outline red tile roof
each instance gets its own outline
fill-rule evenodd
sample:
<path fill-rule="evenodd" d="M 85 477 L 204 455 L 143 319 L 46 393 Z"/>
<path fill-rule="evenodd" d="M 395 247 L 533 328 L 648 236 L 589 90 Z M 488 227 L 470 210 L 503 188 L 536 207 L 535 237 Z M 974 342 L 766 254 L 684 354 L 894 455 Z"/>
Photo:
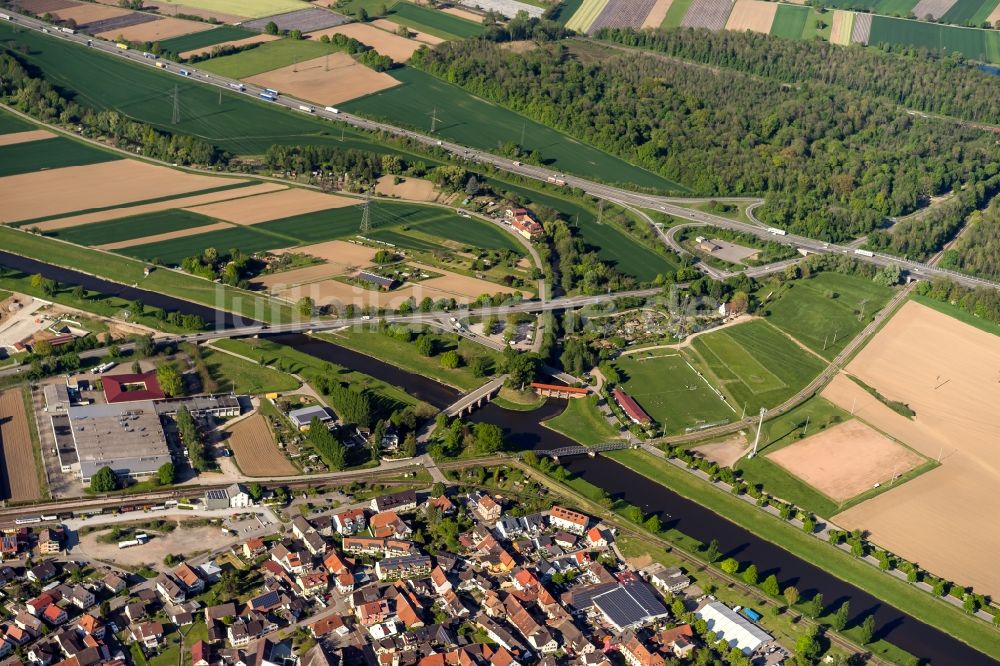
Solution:
<path fill-rule="evenodd" d="M 105 375 L 102 380 L 105 396 L 108 403 L 117 403 L 134 401 L 164 399 L 165 395 L 159 385 L 154 371 L 145 373 L 133 374 Z M 126 386 L 139 384 L 144 388 L 138 390 L 126 390 Z"/>
<path fill-rule="evenodd" d="M 589 388 L 583 387 L 573 387 L 561 385 L 557 385 L 535 382 L 530 385 L 533 389 L 557 391 L 574 394 L 589 394 Z"/>
<path fill-rule="evenodd" d="M 619 388 L 614 388 L 613 395 L 616 401 L 630 419 L 639 423 L 648 423 L 652 420 L 648 414 L 642 409 L 634 399 Z"/>

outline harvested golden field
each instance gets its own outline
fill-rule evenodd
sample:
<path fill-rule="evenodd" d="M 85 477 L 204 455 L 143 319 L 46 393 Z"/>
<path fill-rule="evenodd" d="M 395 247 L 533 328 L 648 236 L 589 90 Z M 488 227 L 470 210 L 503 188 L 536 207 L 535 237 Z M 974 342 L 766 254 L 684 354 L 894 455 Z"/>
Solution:
<path fill-rule="evenodd" d="M 293 464 L 285 457 L 276 444 L 273 435 L 265 418 L 258 413 L 241 421 L 231 428 L 228 443 L 234 454 L 240 470 L 247 476 L 291 476 L 300 473 Z"/>
<path fill-rule="evenodd" d="M 833 13 L 831 33 L 829 39 L 830 43 L 846 46 L 850 44 L 851 35 L 853 24 L 853 12 L 842 10 L 834 10 Z"/>
<path fill-rule="evenodd" d="M 0 146 L 4 146 L 54 138 L 55 134 L 47 130 L 40 129 L 4 134 L 0 134 Z"/>
<path fill-rule="evenodd" d="M 941 466 L 907 483 L 835 516 L 833 521 L 845 527 L 871 530 L 873 541 L 959 584 L 974 585 L 980 593 L 1000 594 L 1000 570 L 995 565 L 995 554 L 1000 551 L 1000 530 L 983 529 L 982 517 L 1000 513 L 1000 498 L 995 491 L 1000 480 L 1000 338 L 915 302 L 908 302 L 846 368 L 850 372 L 889 399 L 905 402 L 917 413 L 912 420 L 897 414 L 843 376 L 824 389 L 823 396 L 857 415 L 927 457 L 941 461 Z"/>
<path fill-rule="evenodd" d="M 113 30 L 98 34 L 98 37 L 113 40 L 122 37 L 133 42 L 152 42 L 159 41 L 212 29 L 213 24 L 170 17 Z"/>
<path fill-rule="evenodd" d="M 230 223 L 224 222 L 218 222 L 212 224 L 142 237 L 123 241 L 94 246 L 98 249 L 111 251 L 139 245 L 164 241 L 195 235 L 197 235 L 233 227 Z"/>
<path fill-rule="evenodd" d="M 843 502 L 873 488 L 875 484 L 883 484 L 923 464 L 925 459 L 913 451 L 893 441 L 859 420 L 852 419 L 766 455 L 770 460 L 776 463 L 835 501 Z"/>
<path fill-rule="evenodd" d="M 437 200 L 439 193 L 433 183 L 427 180 L 414 178 L 403 178 L 400 183 L 394 183 L 395 176 L 381 176 L 378 181 L 375 189 L 376 193 L 385 196 L 391 196 L 413 201 L 424 201 L 431 202 Z"/>
<path fill-rule="evenodd" d="M 0 198 L 3 202 L 3 219 L 7 222 L 64 214 L 74 211 L 122 205 L 130 202 L 182 194 L 193 191 L 209 189 L 239 181 L 186 173 L 168 168 L 128 159 L 103 163 L 55 169 L 0 178 Z"/>
<path fill-rule="evenodd" d="M 764 34 L 769 34 L 778 6 L 776 2 L 767 2 L 763 0 L 736 0 L 725 27 L 728 30 L 743 32 L 747 30 Z"/>
<path fill-rule="evenodd" d="M 352 23 L 309 33 L 311 39 L 317 40 L 324 35 L 340 34 L 351 37 L 400 63 L 407 61 L 410 57 L 422 44 L 421 42 L 394 34 L 365 23 Z"/>
<path fill-rule="evenodd" d="M 315 191 L 296 188 L 290 188 L 281 191 L 250 197 L 225 201 L 187 209 L 192 212 L 241 225 L 248 225 L 325 210 L 357 205 L 360 201 L 354 198 L 325 194 Z"/>
<path fill-rule="evenodd" d="M 443 7 L 437 10 L 449 14 L 471 21 L 477 24 L 481 24 L 483 20 L 483 16 L 467 9 L 451 6 L 453 7 Z"/>
<path fill-rule="evenodd" d="M 182 208 L 229 200 L 286 189 L 287 186 L 276 183 L 262 183 L 237 189 L 190 196 L 124 208 L 116 208 L 46 221 L 32 226 L 42 231 L 53 231 L 81 225 L 178 208 Z"/>
<path fill-rule="evenodd" d="M 171 16 L 182 14 L 193 16 L 197 16 L 208 19 L 215 19 L 223 23 L 233 24 L 244 20 L 248 17 L 225 13 L 181 4 L 177 4 L 162 2 L 156 2 L 158 13 Z M 111 4 L 114 0 L 100 0 Z"/>
<path fill-rule="evenodd" d="M 321 105 L 334 105 L 396 86 L 399 82 L 387 74 L 374 71 L 357 62 L 347 53 L 332 53 L 332 54 L 274 70 L 248 78 L 248 83 L 280 90 L 287 95 L 311 101 Z"/>
<path fill-rule="evenodd" d="M 41 491 L 37 474 L 28 418 L 25 408 L 24 397 L 20 389 L 12 389 L 0 393 L 0 444 L 2 448 L 3 464 L 0 468 L 0 499 L 17 501 L 41 499 Z"/>
<path fill-rule="evenodd" d="M 192 56 L 204 53 L 211 53 L 213 49 L 231 46 L 238 47 L 281 39 L 276 35 L 261 34 L 241 39 L 223 42 L 205 47 L 198 48 L 183 52 L 178 54 L 180 58 L 186 59 Z"/>
<path fill-rule="evenodd" d="M 407 25 L 411 38 L 423 43 L 430 45 L 436 45 L 444 42 L 444 39 L 416 30 Z M 369 24 L 390 32 L 395 32 L 399 27 L 399 25 L 387 19 L 377 19 L 370 22 Z"/>
<path fill-rule="evenodd" d="M 310 246 L 296 248 L 290 252 L 307 254 L 324 260 L 326 263 L 260 276 L 254 281 L 270 290 L 283 290 L 291 287 L 318 282 L 359 270 L 370 265 L 376 250 L 368 247 L 338 240 Z M 288 251 L 279 250 L 274 254 L 281 254 Z"/>
<path fill-rule="evenodd" d="M 70 20 L 74 20 L 78 25 L 82 25 L 93 22 L 127 15 L 132 13 L 131 11 L 117 7 L 110 7 L 93 3 L 84 3 L 58 10 L 51 13 L 58 18 L 65 21 Z"/>

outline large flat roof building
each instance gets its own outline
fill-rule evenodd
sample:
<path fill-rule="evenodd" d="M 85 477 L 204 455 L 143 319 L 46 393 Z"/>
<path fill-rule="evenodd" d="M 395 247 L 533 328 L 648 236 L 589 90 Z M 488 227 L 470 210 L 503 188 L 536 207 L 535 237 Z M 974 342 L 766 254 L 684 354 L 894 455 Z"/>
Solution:
<path fill-rule="evenodd" d="M 171 461 L 171 455 L 161 424 L 159 416 L 152 401 L 135 401 L 126 403 L 69 407 L 68 414 L 73 442 L 79 458 L 81 479 L 86 483 L 101 467 L 108 466 L 120 476 L 142 476 L 155 473 L 161 465 Z"/>

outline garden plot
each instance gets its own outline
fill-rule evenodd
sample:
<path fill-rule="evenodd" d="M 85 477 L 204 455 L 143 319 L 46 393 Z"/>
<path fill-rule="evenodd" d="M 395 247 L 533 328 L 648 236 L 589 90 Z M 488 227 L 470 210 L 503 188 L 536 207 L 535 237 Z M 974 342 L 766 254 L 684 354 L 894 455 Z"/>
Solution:
<path fill-rule="evenodd" d="M 912 13 L 919 19 L 926 19 L 929 15 L 933 20 L 938 20 L 956 4 L 957 0 L 920 0 L 913 8 Z"/>
<path fill-rule="evenodd" d="M 399 81 L 385 73 L 376 72 L 359 63 L 346 53 L 334 53 L 314 59 L 249 77 L 247 81 L 254 84 L 275 89 L 294 97 L 308 100 L 321 105 L 335 105 L 399 85 Z"/>
<path fill-rule="evenodd" d="M 237 224 L 250 225 L 320 211 L 346 207 L 358 204 L 360 200 L 296 188 L 293 188 L 268 194 L 225 201 L 187 209 L 191 212 Z"/>
<path fill-rule="evenodd" d="M 11 145 L 49 139 L 55 137 L 56 135 L 46 130 L 31 130 L 27 131 L 4 134 L 0 134 L 0 146 Z"/>
<path fill-rule="evenodd" d="M 365 23 L 353 23 L 311 33 L 307 35 L 312 39 L 318 39 L 324 35 L 339 34 L 353 38 L 400 63 L 407 61 L 418 48 L 423 45 L 419 41 L 398 35 Z"/>
<path fill-rule="evenodd" d="M 215 48 L 236 47 L 241 47 L 255 44 L 268 42 L 280 39 L 280 37 L 275 35 L 260 34 L 241 39 L 223 42 L 182 52 L 177 55 L 182 59 L 187 59 L 193 56 L 205 53 L 211 53 Z"/>
<path fill-rule="evenodd" d="M 261 414 L 259 413 L 242 420 L 230 429 L 227 443 L 235 454 L 237 465 L 244 474 L 251 477 L 290 476 L 298 474 L 299 470 L 287 459 L 277 446 L 268 423 Z"/>
<path fill-rule="evenodd" d="M 213 29 L 213 25 L 209 23 L 188 20 L 170 17 L 143 23 L 98 34 L 98 36 L 108 39 L 115 39 L 120 36 L 132 42 L 154 42 Z"/>
<path fill-rule="evenodd" d="M 349 18 L 341 14 L 319 7 L 308 8 L 272 16 L 266 16 L 252 21 L 244 22 L 243 27 L 252 30 L 263 31 L 268 24 L 272 22 L 276 24 L 279 30 L 299 30 L 306 33 L 336 26 L 349 22 Z"/>
<path fill-rule="evenodd" d="M 672 3 L 672 0 L 656 0 L 652 8 L 641 24 L 640 28 L 659 28 L 663 22 Z"/>
<path fill-rule="evenodd" d="M 655 5 L 656 0 L 611 0 L 601 12 L 589 28 L 589 32 L 594 32 L 602 28 L 640 27 Z"/>
<path fill-rule="evenodd" d="M 779 4 L 760 0 L 736 0 L 731 13 L 726 23 L 725 29 L 735 31 L 751 31 L 769 35 Z"/>
<path fill-rule="evenodd" d="M 733 5 L 733 0 L 693 0 L 681 23 L 681 27 L 702 28 L 717 31 L 725 27 Z"/>
<path fill-rule="evenodd" d="M 0 393 L 0 444 L 3 459 L 0 465 L 0 498 L 13 501 L 34 500 L 41 498 L 41 490 L 36 470 L 33 446 L 28 420 L 29 416 L 25 409 L 24 397 L 21 389 L 12 389 Z"/>

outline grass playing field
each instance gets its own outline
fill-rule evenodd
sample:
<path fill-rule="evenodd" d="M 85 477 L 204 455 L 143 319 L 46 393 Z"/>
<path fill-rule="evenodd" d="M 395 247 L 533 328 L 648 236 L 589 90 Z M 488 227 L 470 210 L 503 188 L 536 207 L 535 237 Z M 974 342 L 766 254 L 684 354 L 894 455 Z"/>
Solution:
<path fill-rule="evenodd" d="M 241 79 L 319 57 L 342 50 L 334 45 L 316 41 L 282 39 L 263 43 L 252 49 L 221 57 L 209 59 L 198 64 L 199 68 L 230 78 Z"/>
<path fill-rule="evenodd" d="M 953 52 L 957 51 L 969 58 L 987 62 L 1000 63 L 1000 33 L 990 30 L 975 29 L 881 16 L 873 16 L 869 43 L 873 45 L 884 44 L 904 45 Z"/>
<path fill-rule="evenodd" d="M 810 11 L 808 7 L 800 5 L 779 4 L 770 32 L 771 36 L 776 36 L 793 39 L 801 39 Z"/>
<path fill-rule="evenodd" d="M 722 400 L 705 378 L 699 376 L 677 350 L 662 349 L 621 357 L 614 364 L 625 379 L 622 388 L 638 402 L 649 415 L 661 425 L 665 433 L 678 433 L 690 428 L 716 423 L 732 421 L 739 418 L 739 414 Z"/>
<path fill-rule="evenodd" d="M 47 80 L 79 98 L 81 102 L 98 109 L 113 109 L 162 129 L 200 137 L 225 150 L 238 154 L 258 155 L 274 144 L 335 145 L 344 149 L 357 149 L 386 154 L 398 154 L 409 160 L 421 159 L 428 164 L 435 164 L 434 160 L 385 147 L 341 124 L 336 125 L 227 91 L 221 93 L 219 88 L 202 85 L 191 79 L 134 64 L 122 58 L 108 55 L 31 31 L 19 31 L 5 23 L 0 23 L 0 46 L 17 49 L 21 59 L 40 70 Z M 173 93 L 177 89 L 181 118 L 179 123 L 172 123 Z M 21 43 L 27 48 L 21 52 Z"/>
<path fill-rule="evenodd" d="M 205 216 L 178 209 L 173 209 L 146 214 L 128 217 L 63 229 L 47 234 L 67 241 L 84 245 L 101 245 L 139 238 L 212 224 L 214 220 Z"/>
<path fill-rule="evenodd" d="M 791 341 L 780 331 L 766 322 L 757 320 L 700 336 L 693 340 L 692 345 L 706 370 L 706 375 L 712 384 L 729 394 L 732 403 L 741 414 L 745 403 L 747 413 L 754 413 L 761 407 L 774 407 L 789 398 L 811 381 L 823 369 L 823 362 Z"/>
<path fill-rule="evenodd" d="M 881 286 L 863 277 L 830 272 L 823 272 L 808 279 L 796 281 L 765 308 L 770 312 L 769 321 L 824 357 L 830 359 L 834 358 L 843 348 L 867 323 L 876 312 L 891 298 L 892 290 Z"/>
<path fill-rule="evenodd" d="M 242 39 L 253 36 L 257 33 L 235 26 L 224 25 L 211 30 L 203 31 L 166 40 L 160 42 L 160 46 L 168 52 L 177 54 L 199 48 L 210 46 L 224 42 Z"/>
<path fill-rule="evenodd" d="M 392 76 L 403 84 L 345 104 L 341 108 L 347 111 L 424 131 L 431 130 L 432 116 L 437 118 L 435 131 L 443 138 L 485 150 L 494 150 L 500 145 L 510 142 L 520 143 L 523 131 L 523 145 L 538 149 L 554 171 L 561 170 L 610 182 L 628 182 L 643 187 L 680 191 L 684 188 L 652 173 L 571 138 L 557 131 L 514 112 L 476 97 L 458 87 L 409 66 L 392 70 Z"/>
<path fill-rule="evenodd" d="M 120 155 L 62 137 L 56 137 L 36 141 L 0 146 L 0 177 L 26 173 L 42 170 L 93 164 L 121 159 Z"/>
<path fill-rule="evenodd" d="M 397 3 L 391 7 L 387 18 L 396 23 L 446 39 L 463 39 L 480 35 L 484 31 L 484 26 L 456 16 L 403 1 Z"/>
<path fill-rule="evenodd" d="M 15 116 L 0 110 L 0 134 L 13 133 L 34 130 L 35 126 Z"/>

